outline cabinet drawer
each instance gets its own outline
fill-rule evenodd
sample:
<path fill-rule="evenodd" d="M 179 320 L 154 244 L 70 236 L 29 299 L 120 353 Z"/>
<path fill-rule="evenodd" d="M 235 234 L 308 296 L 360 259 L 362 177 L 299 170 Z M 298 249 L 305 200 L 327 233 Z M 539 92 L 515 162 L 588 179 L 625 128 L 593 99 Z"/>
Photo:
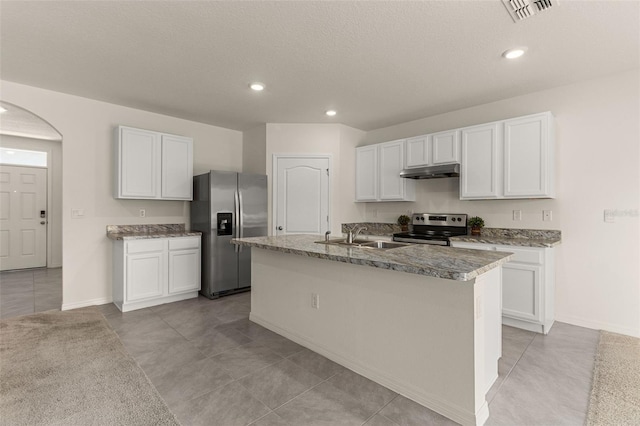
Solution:
<path fill-rule="evenodd" d="M 514 253 L 514 255 L 510 261 L 532 264 L 543 264 L 543 249 L 529 248 L 517 248 L 513 246 L 495 246 L 497 251 Z"/>
<path fill-rule="evenodd" d="M 200 237 L 189 237 L 187 238 L 173 238 L 169 239 L 169 250 L 196 249 L 200 247 Z"/>
<path fill-rule="evenodd" d="M 147 252 L 160 251 L 164 250 L 165 239 L 151 239 L 145 240 L 130 241 L 126 243 L 126 254 L 140 253 Z"/>

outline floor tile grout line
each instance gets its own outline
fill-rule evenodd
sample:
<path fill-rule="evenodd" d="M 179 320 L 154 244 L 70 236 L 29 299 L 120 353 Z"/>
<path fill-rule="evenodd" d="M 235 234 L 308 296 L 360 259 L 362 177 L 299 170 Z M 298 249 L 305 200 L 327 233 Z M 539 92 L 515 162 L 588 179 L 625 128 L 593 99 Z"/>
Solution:
<path fill-rule="evenodd" d="M 487 401 L 487 405 L 489 405 L 495 398 L 498 394 L 499 394 L 500 390 L 507 380 L 522 358 L 525 354 L 531 344 L 532 344 L 536 337 L 536 335 L 534 335 L 518 358 L 513 365 L 505 375 L 504 378 L 499 385 L 496 391 L 491 399 L 491 401 Z"/>
<path fill-rule="evenodd" d="M 363 426 L 373 418 L 377 415 L 379 415 L 383 417 L 392 423 L 396 425 L 398 425 L 399 424 L 395 422 L 382 414 L 380 414 L 382 410 L 390 404 L 400 396 L 400 394 L 396 392 L 393 392 L 397 394 L 388 402 L 382 406 L 379 410 L 374 413 L 368 418 L 366 420 L 362 425 Z"/>

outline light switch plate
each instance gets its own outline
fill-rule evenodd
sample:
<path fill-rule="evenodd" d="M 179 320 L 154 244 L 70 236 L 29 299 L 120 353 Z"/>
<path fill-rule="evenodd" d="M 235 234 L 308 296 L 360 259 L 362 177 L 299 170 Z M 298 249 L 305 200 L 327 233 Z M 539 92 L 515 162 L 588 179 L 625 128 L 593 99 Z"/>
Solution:
<path fill-rule="evenodd" d="M 609 223 L 614 223 L 615 221 L 615 219 L 614 210 L 606 209 L 604 211 L 604 222 Z"/>
<path fill-rule="evenodd" d="M 522 211 L 520 210 L 513 210 L 513 220 L 516 221 L 521 221 L 522 219 Z"/>
<path fill-rule="evenodd" d="M 85 214 L 84 209 L 71 209 L 71 217 L 74 218 L 80 218 L 84 217 Z"/>

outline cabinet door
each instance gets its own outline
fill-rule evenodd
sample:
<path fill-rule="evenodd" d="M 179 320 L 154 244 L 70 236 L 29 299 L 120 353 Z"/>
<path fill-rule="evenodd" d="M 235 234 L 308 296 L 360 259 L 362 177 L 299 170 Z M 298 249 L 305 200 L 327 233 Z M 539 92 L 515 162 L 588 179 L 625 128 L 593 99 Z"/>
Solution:
<path fill-rule="evenodd" d="M 429 139 L 428 135 L 425 135 L 407 139 L 406 144 L 407 153 L 406 154 L 406 167 L 408 168 L 428 165 L 430 161 L 429 148 Z"/>
<path fill-rule="evenodd" d="M 548 114 L 540 114 L 504 121 L 504 197 L 542 197 L 550 195 L 549 178 L 550 169 L 554 166 L 550 162 L 549 131 Z"/>
<path fill-rule="evenodd" d="M 379 200 L 401 200 L 405 199 L 405 179 L 400 177 L 399 175 L 403 168 L 404 164 L 404 140 L 389 142 L 378 145 L 380 149 L 379 170 Z"/>
<path fill-rule="evenodd" d="M 164 290 L 166 287 L 166 266 L 165 262 L 166 254 L 161 250 L 156 252 L 129 254 L 126 257 L 126 287 L 125 302 L 129 302 L 160 297 L 164 295 Z"/>
<path fill-rule="evenodd" d="M 536 265 L 528 265 L 511 262 L 503 265 L 503 315 L 519 319 L 538 322 L 542 319 L 540 300 L 541 282 L 541 274 L 542 266 Z"/>
<path fill-rule="evenodd" d="M 193 144 L 192 139 L 173 135 L 162 135 L 162 161 L 161 198 L 166 199 L 173 199 L 192 200 L 193 158 Z"/>
<path fill-rule="evenodd" d="M 460 188 L 460 199 L 489 199 L 498 197 L 498 140 L 498 123 L 493 123 L 461 129 L 462 149 Z"/>
<path fill-rule="evenodd" d="M 173 294 L 190 291 L 199 291 L 201 284 L 200 263 L 201 259 L 200 254 L 200 250 L 196 249 L 188 250 L 177 250 L 169 252 L 169 279 L 168 284 L 169 294 Z"/>
<path fill-rule="evenodd" d="M 433 153 L 432 158 L 432 163 L 437 164 L 456 163 L 460 161 L 459 147 L 460 143 L 459 136 L 460 134 L 458 130 L 442 132 L 431 135 Z"/>
<path fill-rule="evenodd" d="M 378 145 L 367 146 L 356 148 L 356 201 L 376 201 L 378 197 Z"/>
<path fill-rule="evenodd" d="M 159 197 L 159 189 L 158 184 L 159 180 L 160 150 L 159 152 L 160 137 L 159 133 L 139 129 L 120 127 L 118 145 L 118 173 L 117 198 L 134 198 L 139 199 Z"/>

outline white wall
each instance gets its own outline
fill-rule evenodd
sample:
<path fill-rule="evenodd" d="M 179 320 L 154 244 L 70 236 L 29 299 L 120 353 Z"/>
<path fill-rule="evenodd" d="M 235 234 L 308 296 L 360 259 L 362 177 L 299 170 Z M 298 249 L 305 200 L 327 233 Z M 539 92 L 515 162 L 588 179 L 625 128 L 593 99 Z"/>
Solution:
<path fill-rule="evenodd" d="M 47 151 L 47 185 L 48 189 L 47 200 L 47 208 L 48 212 L 47 217 L 48 224 L 47 235 L 47 267 L 53 268 L 62 266 L 62 150 L 61 141 L 41 140 L 23 137 L 4 135 L 0 135 L 0 147 L 40 151 Z"/>
<path fill-rule="evenodd" d="M 266 124 L 262 124 L 251 129 L 243 132 L 243 148 L 242 171 L 247 173 L 262 174 L 266 174 Z"/>
<path fill-rule="evenodd" d="M 272 183 L 273 169 L 273 154 L 331 154 L 331 166 L 333 170 L 330 174 L 330 198 L 331 233 L 340 235 L 340 226 L 342 222 L 351 221 L 361 221 L 364 217 L 364 206 L 353 203 L 355 191 L 354 169 L 355 165 L 355 148 L 365 135 L 362 131 L 339 124 L 274 124 L 268 123 L 266 127 L 266 168 L 269 179 Z M 269 204 L 269 212 L 272 213 L 272 188 L 270 183 L 268 196 Z M 270 214 L 269 225 L 271 235 L 273 230 L 272 219 Z"/>
<path fill-rule="evenodd" d="M 242 133 L 236 131 L 69 95 L 14 83 L 1 81 L 2 100 L 12 103 L 30 111 L 51 123 L 63 135 L 63 206 L 63 308 L 68 309 L 84 305 L 106 303 L 111 300 L 111 241 L 106 238 L 106 224 L 172 223 L 188 223 L 188 202 L 173 201 L 117 200 L 112 197 L 114 127 L 124 125 L 194 137 L 194 170 L 196 174 L 215 169 L 240 171 L 242 166 Z M 70 212 L 72 208 L 84 208 L 85 218 L 71 219 Z M 147 217 L 139 219 L 137 211 L 145 208 Z"/>
<path fill-rule="evenodd" d="M 366 203 L 366 220 L 394 222 L 398 215 L 407 211 L 460 212 L 483 216 L 488 227 L 560 229 L 564 238 L 557 255 L 556 319 L 577 325 L 640 336 L 640 231 L 638 215 L 640 192 L 640 75 L 638 69 L 604 78 L 543 91 L 368 132 L 362 145 L 380 142 L 550 110 L 556 118 L 556 166 L 557 198 L 553 200 L 521 200 L 459 201 L 458 178 L 417 181 L 416 203 Z M 619 210 L 615 223 L 604 223 L 603 209 Z M 542 209 L 553 210 L 553 222 L 542 222 Z M 512 221 L 513 209 L 522 209 L 522 221 Z"/>

